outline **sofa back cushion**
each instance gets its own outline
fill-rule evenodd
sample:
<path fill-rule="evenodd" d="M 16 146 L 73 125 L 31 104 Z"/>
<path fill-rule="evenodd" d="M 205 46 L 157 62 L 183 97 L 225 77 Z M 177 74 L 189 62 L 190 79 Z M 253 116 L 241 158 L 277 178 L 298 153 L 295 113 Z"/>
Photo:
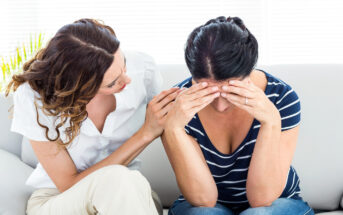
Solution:
<path fill-rule="evenodd" d="M 38 160 L 28 139 L 25 137 L 23 137 L 22 142 L 21 158 L 24 163 L 25 161 L 25 163 L 33 168 L 35 168 L 39 161 Z"/>
<path fill-rule="evenodd" d="M 16 133 L 10 132 L 11 122 L 11 114 L 9 111 L 13 104 L 12 99 L 12 94 L 9 95 L 9 97 L 5 97 L 4 93 L 0 93 L 0 138 L 0 148 L 12 153 L 19 157 L 20 157 L 21 151 L 21 140 L 22 136 L 21 135 Z"/>

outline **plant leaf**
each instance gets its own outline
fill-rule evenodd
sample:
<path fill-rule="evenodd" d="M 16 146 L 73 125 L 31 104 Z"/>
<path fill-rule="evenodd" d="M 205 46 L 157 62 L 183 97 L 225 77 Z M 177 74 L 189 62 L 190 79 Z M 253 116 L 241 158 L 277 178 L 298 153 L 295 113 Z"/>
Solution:
<path fill-rule="evenodd" d="M 23 45 L 23 49 L 24 59 L 26 62 L 27 58 L 26 47 L 24 43 Z"/>

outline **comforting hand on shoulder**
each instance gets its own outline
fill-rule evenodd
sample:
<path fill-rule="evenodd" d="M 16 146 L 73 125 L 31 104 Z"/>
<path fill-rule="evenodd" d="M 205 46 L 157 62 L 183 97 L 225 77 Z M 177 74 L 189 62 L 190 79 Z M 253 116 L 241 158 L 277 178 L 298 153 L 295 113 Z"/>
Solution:
<path fill-rule="evenodd" d="M 169 112 L 173 105 L 174 101 L 176 97 L 180 92 L 180 88 L 171 88 L 171 89 L 163 91 L 159 94 L 154 97 L 149 103 L 147 107 L 146 114 L 145 122 L 143 126 L 146 133 L 152 140 L 161 135 L 163 131 L 167 113 Z"/>

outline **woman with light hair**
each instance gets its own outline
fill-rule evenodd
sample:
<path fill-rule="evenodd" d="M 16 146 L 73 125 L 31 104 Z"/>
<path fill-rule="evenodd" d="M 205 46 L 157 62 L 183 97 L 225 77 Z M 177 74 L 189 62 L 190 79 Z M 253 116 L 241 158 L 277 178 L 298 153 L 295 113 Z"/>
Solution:
<path fill-rule="evenodd" d="M 36 188 L 28 201 L 27 215 L 54 215 L 99 214 L 105 215 L 158 214 L 156 207 L 161 211 L 161 207 L 153 202 L 158 200 L 152 193 L 149 183 L 138 170 L 139 162 L 134 158 L 157 137 L 161 135 L 166 114 L 172 105 L 172 101 L 179 92 L 178 88 L 172 88 L 157 95 L 161 79 L 152 59 L 143 54 L 139 54 L 126 58 L 120 47 L 120 43 L 112 28 L 93 19 L 82 19 L 62 27 L 43 49 L 38 52 L 35 57 L 23 66 L 24 73 L 14 76 L 6 91 L 14 90 L 14 110 L 11 130 L 19 133 L 28 138 L 39 161 L 38 165 L 25 183 Z"/>

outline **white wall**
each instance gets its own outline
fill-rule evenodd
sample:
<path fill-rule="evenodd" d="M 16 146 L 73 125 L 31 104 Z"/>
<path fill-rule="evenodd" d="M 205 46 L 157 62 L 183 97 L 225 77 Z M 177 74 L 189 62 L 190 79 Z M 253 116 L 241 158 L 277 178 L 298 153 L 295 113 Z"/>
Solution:
<path fill-rule="evenodd" d="M 183 51 L 185 42 L 188 35 L 193 29 L 210 19 L 221 15 L 230 16 L 238 16 L 242 18 L 252 33 L 257 37 L 260 47 L 259 64 L 297 63 L 342 63 L 343 55 L 343 1 L 339 0 L 193 0 L 101 0 L 94 1 L 84 0 L 0 0 L 0 30 L 0 56 L 6 56 L 14 50 L 17 45 L 28 39 L 30 33 L 45 32 L 50 37 L 63 25 L 85 17 L 101 19 L 114 28 L 121 42 L 123 48 L 140 50 L 149 53 L 159 64 L 183 63 Z"/>

